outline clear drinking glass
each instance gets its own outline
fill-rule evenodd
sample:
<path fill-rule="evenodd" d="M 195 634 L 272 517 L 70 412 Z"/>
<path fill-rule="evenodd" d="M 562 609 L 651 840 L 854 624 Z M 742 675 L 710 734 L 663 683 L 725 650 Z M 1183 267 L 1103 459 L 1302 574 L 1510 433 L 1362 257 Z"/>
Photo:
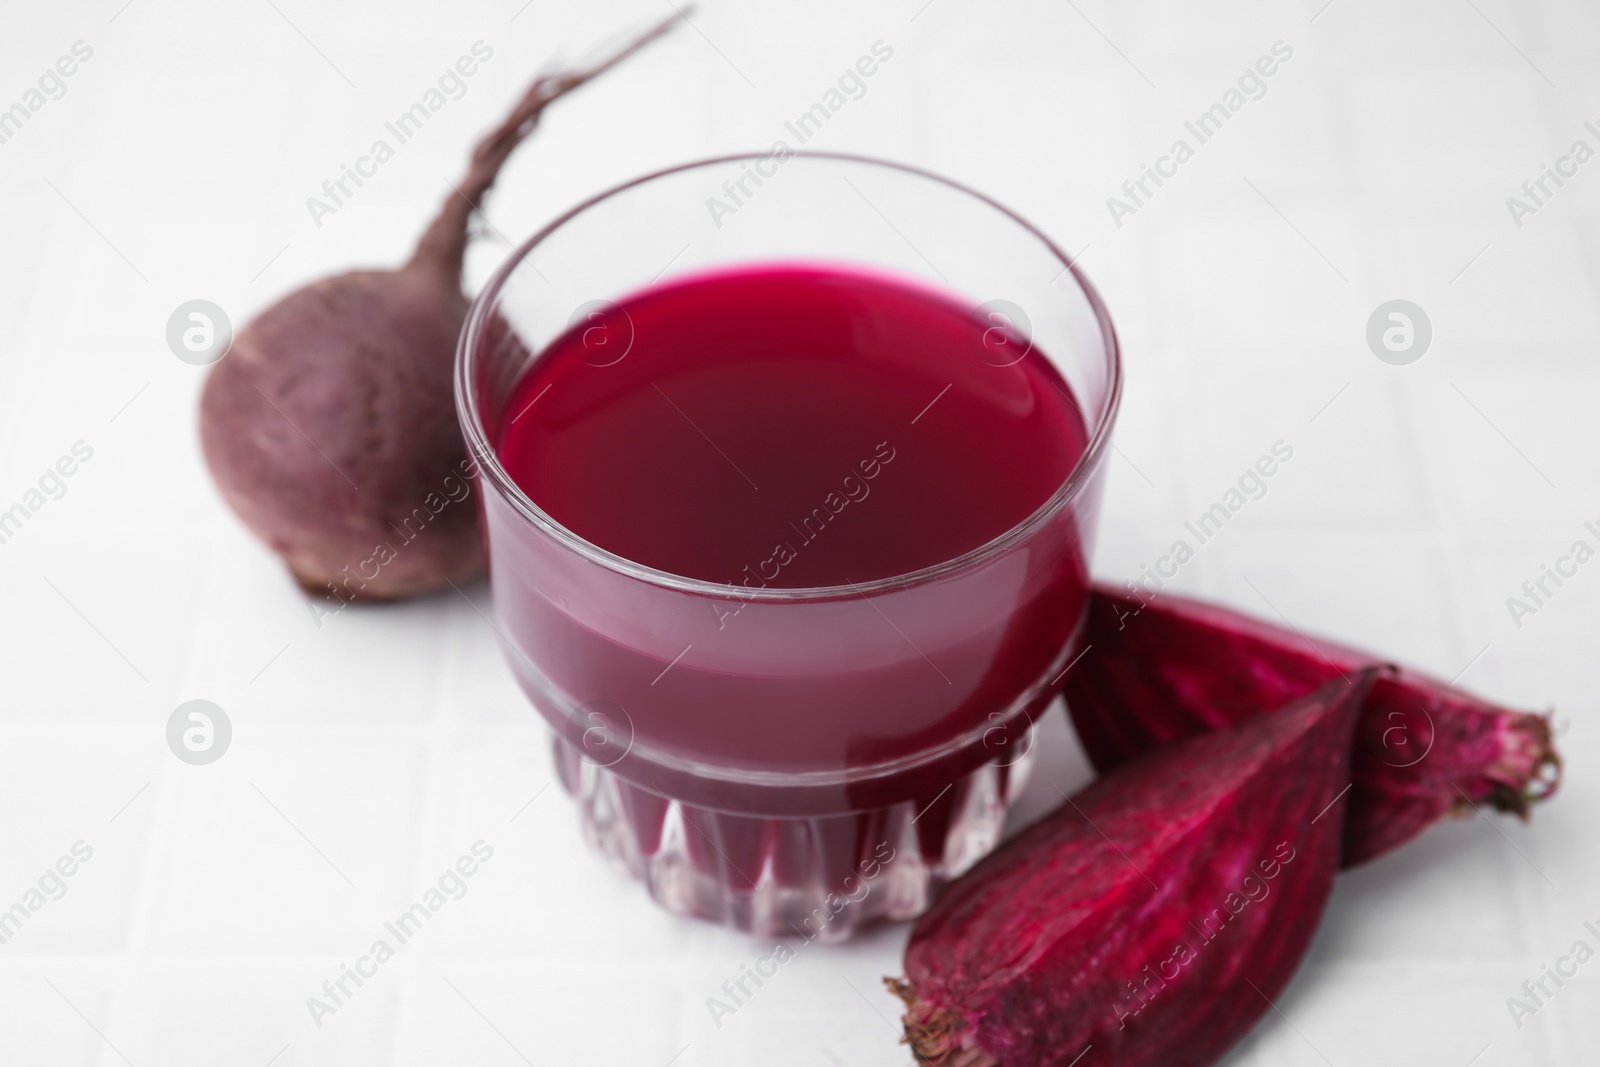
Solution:
<path fill-rule="evenodd" d="M 1107 311 L 1087 280 L 1046 236 L 988 197 L 925 171 L 857 156 L 783 151 L 709 159 L 654 173 L 596 196 L 548 225 L 513 254 L 475 301 L 459 346 L 455 397 L 477 478 L 495 613 L 512 672 L 553 730 L 556 762 L 592 845 L 636 874 L 665 908 L 762 934 L 839 940 L 873 918 L 909 919 L 926 908 L 939 884 L 962 873 L 993 847 L 1030 762 L 1034 718 L 1048 705 L 1079 644 L 1104 458 L 1121 388 L 1117 343 Z M 629 561 L 566 530 L 515 484 L 495 455 L 510 393 L 525 369 L 577 321 L 592 321 L 615 352 L 627 333 L 609 303 L 661 280 L 772 261 L 835 264 L 896 276 L 952 295 L 1005 329 L 1051 361 L 1077 401 L 1089 446 L 1067 478 L 1029 518 L 980 548 L 909 574 L 842 587 L 752 588 L 681 577 Z"/>

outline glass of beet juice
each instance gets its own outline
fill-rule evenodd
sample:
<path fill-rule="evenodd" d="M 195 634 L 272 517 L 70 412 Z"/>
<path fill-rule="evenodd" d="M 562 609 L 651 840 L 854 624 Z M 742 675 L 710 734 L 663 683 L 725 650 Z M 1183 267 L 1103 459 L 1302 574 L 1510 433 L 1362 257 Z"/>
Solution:
<path fill-rule="evenodd" d="M 838 940 L 874 917 L 909 918 L 994 845 L 1029 762 L 1033 726 L 1078 650 L 1104 458 L 1121 387 L 1117 343 L 1107 311 L 1089 283 L 1046 236 L 989 197 L 915 168 L 844 155 L 791 152 L 779 144 L 773 152 L 703 160 L 631 181 L 574 208 L 521 246 L 475 301 L 460 344 L 455 394 L 477 480 L 497 625 L 517 680 L 554 730 L 557 765 L 593 844 L 641 878 L 664 907 L 757 933 Z"/>

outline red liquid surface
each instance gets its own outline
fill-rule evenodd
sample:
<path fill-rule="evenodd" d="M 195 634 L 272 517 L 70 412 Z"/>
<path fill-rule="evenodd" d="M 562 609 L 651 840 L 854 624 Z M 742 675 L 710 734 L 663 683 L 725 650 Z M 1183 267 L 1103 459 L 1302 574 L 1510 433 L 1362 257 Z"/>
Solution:
<path fill-rule="evenodd" d="M 718 582 L 760 582 L 786 588 L 848 584 L 899 575 L 954 558 L 1004 533 L 1030 515 L 1060 486 L 1085 448 L 1083 424 L 1060 376 L 1037 354 L 1006 367 L 1026 346 L 950 300 L 887 278 L 790 267 L 720 275 L 646 291 L 596 316 L 552 345 L 506 405 L 514 418 L 500 437 L 499 458 L 518 485 L 553 518 L 584 539 L 627 559 L 677 575 Z"/>
<path fill-rule="evenodd" d="M 766 872 L 781 883 L 835 885 L 885 841 L 916 837 L 923 861 L 936 866 L 972 771 L 1007 755 L 992 743 L 998 721 L 1020 745 L 1027 720 L 1049 701 L 1087 599 L 1082 523 L 1092 518 L 1096 486 L 994 558 L 947 576 L 859 596 L 850 586 L 908 574 L 980 548 L 1034 514 L 1060 488 L 1087 447 L 1084 421 L 1067 386 L 1039 351 L 953 298 L 884 276 L 786 265 L 692 277 L 639 292 L 597 312 L 548 346 L 513 388 L 492 429 L 501 463 L 525 494 L 566 530 L 638 565 L 726 586 L 726 593 L 685 593 L 627 577 L 557 546 L 493 493 L 484 497 L 496 603 L 522 684 L 574 750 L 598 707 L 608 729 L 621 725 L 623 755 L 601 760 L 619 780 L 621 813 L 645 858 L 659 845 L 667 799 L 683 803 L 686 849 L 707 878 L 740 891 Z M 784 603 L 750 597 L 746 589 L 816 589 L 843 589 Z"/>

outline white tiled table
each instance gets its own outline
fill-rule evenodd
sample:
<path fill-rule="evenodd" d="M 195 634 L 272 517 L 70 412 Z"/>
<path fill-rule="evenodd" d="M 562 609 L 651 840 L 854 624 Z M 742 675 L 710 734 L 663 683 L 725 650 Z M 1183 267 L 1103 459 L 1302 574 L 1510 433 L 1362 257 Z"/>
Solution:
<path fill-rule="evenodd" d="M 587 855 L 535 724 L 475 609 L 455 597 L 339 616 L 319 630 L 281 568 L 226 512 L 204 474 L 193 424 L 200 373 L 167 352 L 162 328 L 176 304 L 203 295 L 243 320 L 289 287 L 352 264 L 399 261 L 459 169 L 469 140 L 554 51 L 572 57 L 612 30 L 668 14 L 665 4 L 313 4 L 300 0 L 97 0 L 0 14 L 0 108 L 81 39 L 94 54 L 0 151 L 0 506 L 8 507 L 79 439 L 95 454 L 0 553 L 0 906 L 7 906 L 80 839 L 94 855 L 0 952 L 0 1064 L 682 1064 L 902 1063 L 880 975 L 895 973 L 906 930 L 889 927 L 841 948 L 809 947 L 735 1017 L 713 1026 L 704 1000 L 769 946 L 658 913 L 635 885 Z M 1504 1002 L 1600 919 L 1600 859 L 1594 829 L 1600 563 L 1591 564 L 1518 629 L 1504 601 L 1600 517 L 1598 162 L 1591 162 L 1518 230 L 1504 202 L 1600 118 L 1599 17 L 1592 5 L 1471 0 L 1203 4 L 901 2 L 703 5 L 695 25 L 558 108 L 505 174 L 489 216 L 516 238 L 596 188 L 671 161 L 768 143 L 878 39 L 896 55 L 813 143 L 928 165 L 996 194 L 1076 250 L 1109 301 L 1126 345 L 1128 385 L 1095 568 L 1132 577 L 1277 438 L 1293 443 L 1296 459 L 1181 575 L 1181 587 L 1270 615 L 1265 598 L 1304 627 L 1379 649 L 1523 707 L 1560 709 L 1567 789 L 1530 827 L 1481 820 L 1440 827 L 1402 852 L 1342 878 L 1310 957 L 1280 1005 L 1229 1061 L 1240 1064 L 1589 1064 L 1600 1046 L 1599 962 L 1518 1030 Z M 303 202 L 478 38 L 496 50 L 471 85 L 348 206 L 316 228 Z M 441 915 L 318 1029 L 304 1003 L 479 838 L 495 855 Z M 1104 203 L 1280 38 L 1295 58 L 1135 216 L 1115 228 Z M 1380 364 L 1362 341 L 1368 313 L 1394 296 L 1417 301 L 1433 319 L 1434 348 L 1412 367 Z M 166 716 L 194 696 L 226 707 L 237 733 L 220 763 L 190 768 L 164 746 Z M 1056 719 L 1021 819 L 1088 777 L 1072 739 Z M 477 287 L 506 250 L 493 236 L 472 250 L 468 281 Z"/>

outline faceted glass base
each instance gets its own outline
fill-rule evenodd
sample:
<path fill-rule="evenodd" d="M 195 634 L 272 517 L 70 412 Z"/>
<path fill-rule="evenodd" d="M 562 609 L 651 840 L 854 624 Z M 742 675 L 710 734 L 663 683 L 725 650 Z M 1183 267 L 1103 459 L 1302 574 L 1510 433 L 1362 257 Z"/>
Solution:
<path fill-rule="evenodd" d="M 985 764 L 932 797 L 865 812 L 794 818 L 743 815 L 701 808 L 662 796 L 582 757 L 559 736 L 553 742 L 562 782 L 578 803 L 586 838 L 597 851 L 615 860 L 646 884 L 652 897 L 670 912 L 715 922 L 764 937 L 796 937 L 838 943 L 875 919 L 908 920 L 925 911 L 941 885 L 965 872 L 998 844 L 1007 807 L 1020 791 L 1032 762 L 1032 736 L 1021 740 L 1022 757 L 1009 765 Z"/>

